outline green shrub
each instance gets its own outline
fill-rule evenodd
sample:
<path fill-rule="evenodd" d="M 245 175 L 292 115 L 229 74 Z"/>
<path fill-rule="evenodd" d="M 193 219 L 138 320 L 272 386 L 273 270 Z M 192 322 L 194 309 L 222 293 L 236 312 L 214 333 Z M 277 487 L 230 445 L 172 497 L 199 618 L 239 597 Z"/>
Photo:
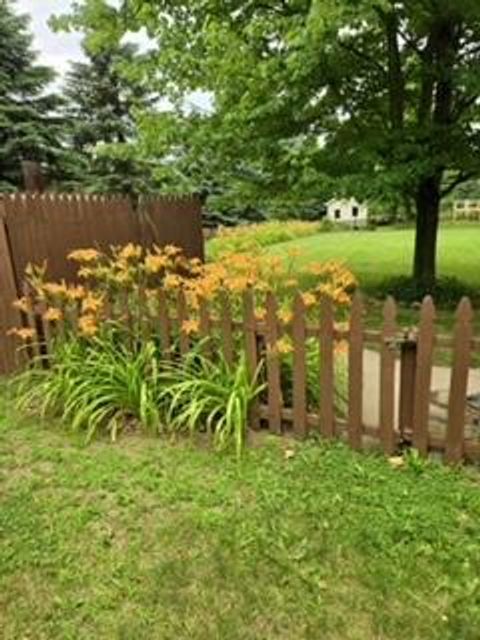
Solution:
<path fill-rule="evenodd" d="M 201 343 L 181 360 L 166 361 L 161 359 L 156 346 L 151 340 L 135 346 L 127 346 L 114 331 L 107 331 L 90 341 L 71 339 L 57 344 L 46 370 L 39 364 L 21 374 L 15 381 L 18 408 L 25 412 L 33 412 L 42 417 L 53 416 L 59 417 L 74 430 L 85 431 L 87 442 L 99 433 L 107 433 L 114 441 L 123 428 L 140 428 L 153 433 L 166 432 L 195 432 L 206 430 L 212 434 L 216 449 L 222 450 L 234 445 L 239 456 L 245 440 L 249 405 L 261 389 L 256 377 L 251 381 L 243 355 L 235 367 L 229 367 L 220 355 L 212 362 L 201 355 Z"/>
<path fill-rule="evenodd" d="M 462 297 L 467 296 L 474 301 L 478 300 L 479 296 L 478 292 L 472 287 L 470 287 L 454 277 L 440 277 L 432 287 L 424 287 L 415 282 L 411 277 L 405 276 L 390 278 L 379 285 L 373 293 L 381 298 L 390 295 L 394 297 L 397 301 L 409 304 L 421 302 L 426 295 L 432 295 L 438 308 L 452 308 L 459 302 Z"/>
<path fill-rule="evenodd" d="M 243 354 L 237 365 L 231 368 L 220 354 L 214 361 L 201 355 L 201 343 L 198 348 L 192 351 L 179 363 L 165 363 L 160 376 L 162 387 L 160 397 L 166 429 L 176 432 L 188 431 L 192 434 L 205 429 L 212 434 L 215 447 L 219 451 L 234 446 L 237 456 L 241 454 L 245 441 L 248 425 L 248 413 L 250 405 L 262 388 L 258 383 L 258 372 L 254 379 L 250 378 Z"/>
<path fill-rule="evenodd" d="M 216 237 L 209 241 L 207 247 L 208 256 L 213 260 L 217 259 L 226 254 L 235 253 L 255 252 L 265 247 L 279 243 L 291 241 L 299 238 L 317 234 L 323 231 L 329 231 L 335 229 L 335 224 L 329 221 L 313 222 L 295 221 L 273 221 L 264 223 L 248 225 L 221 230 Z"/>
<path fill-rule="evenodd" d="M 114 441 L 119 430 L 133 423 L 147 429 L 156 429 L 159 420 L 158 403 L 160 378 L 156 348 L 152 342 L 146 342 L 135 351 L 116 340 L 114 333 L 109 333 L 90 342 L 72 339 L 58 344 L 50 360 L 48 370 L 36 365 L 18 377 L 18 405 L 20 409 L 38 411 L 43 418 L 49 415 L 58 416 L 75 430 L 86 431 L 88 442 L 99 431 L 107 432 Z"/>

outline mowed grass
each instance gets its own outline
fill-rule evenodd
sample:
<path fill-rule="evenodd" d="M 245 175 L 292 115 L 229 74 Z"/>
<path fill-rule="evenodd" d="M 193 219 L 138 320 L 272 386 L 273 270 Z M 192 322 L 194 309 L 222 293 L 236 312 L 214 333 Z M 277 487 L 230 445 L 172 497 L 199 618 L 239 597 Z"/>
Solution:
<path fill-rule="evenodd" d="M 389 228 L 372 231 L 347 231 L 323 233 L 270 247 L 269 251 L 290 260 L 289 253 L 294 249 L 299 252 L 295 262 L 300 272 L 304 265 L 317 261 L 339 260 L 348 265 L 359 281 L 360 287 L 366 295 L 367 307 L 366 323 L 373 328 L 379 328 L 382 324 L 382 309 L 385 298 L 378 290 L 387 281 L 398 276 L 407 276 L 411 273 L 414 247 L 414 230 Z M 440 276 L 456 278 L 469 287 L 477 290 L 480 298 L 480 224 L 450 225 L 441 226 L 439 235 L 438 258 L 438 271 Z M 437 325 L 441 333 L 451 334 L 455 321 L 455 303 L 449 308 L 437 308 Z M 400 326 L 407 327 L 418 324 L 418 308 L 404 304 L 398 304 L 398 322 Z M 475 333 L 480 336 L 480 312 L 474 316 Z M 446 360 L 442 355 L 440 361 Z M 474 303 L 478 304 L 478 298 Z"/>
<path fill-rule="evenodd" d="M 272 252 L 282 255 L 294 248 L 299 250 L 298 266 L 315 261 L 342 260 L 350 267 L 358 278 L 361 286 L 367 290 L 372 290 L 388 278 L 411 274 L 414 245 L 414 230 L 389 228 L 372 231 L 344 231 L 319 234 L 280 244 L 270 248 Z M 440 276 L 456 277 L 467 285 L 480 288 L 480 224 L 472 225 L 443 225 L 439 233 L 438 264 Z"/>
<path fill-rule="evenodd" d="M 250 449 L 238 465 L 232 457 L 218 456 L 205 448 L 128 436 L 115 445 L 99 441 L 87 448 L 53 425 L 22 422 L 8 410 L 5 396 L 0 401 L 0 637 L 4 640 L 24 638 L 54 640 L 111 639 L 266 640 L 412 640 L 477 640 L 480 627 L 480 487 L 476 475 L 410 459 L 404 468 L 394 469 L 383 458 L 356 454 L 341 445 L 328 445 L 313 441 L 302 444 L 268 437 L 261 445 Z"/>

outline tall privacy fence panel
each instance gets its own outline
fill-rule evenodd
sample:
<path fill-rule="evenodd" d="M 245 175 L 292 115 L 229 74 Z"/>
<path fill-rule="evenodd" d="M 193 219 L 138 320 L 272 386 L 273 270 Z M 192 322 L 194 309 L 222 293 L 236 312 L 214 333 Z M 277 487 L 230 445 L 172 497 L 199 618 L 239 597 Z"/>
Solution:
<path fill-rule="evenodd" d="M 389 457 L 405 447 L 414 446 L 422 456 L 437 451 L 450 463 L 480 459 L 480 432 L 475 425 L 475 416 L 468 416 L 468 384 L 472 361 L 480 352 L 480 339 L 473 337 L 471 304 L 468 299 L 462 300 L 457 310 L 456 325 L 451 336 L 437 335 L 435 328 L 435 306 L 429 296 L 421 306 L 419 326 L 406 332 L 398 327 L 396 303 L 391 298 L 386 301 L 383 312 L 383 328 L 377 331 L 367 330 L 364 324 L 364 308 L 360 292 L 355 295 L 348 320 L 336 323 L 334 306 L 328 297 L 323 298 L 314 314 L 310 308 L 308 314 L 302 297 L 297 295 L 289 319 L 280 314 L 275 294 L 267 294 L 265 313 L 261 319 L 257 316 L 255 295 L 250 289 L 244 293 L 241 313 L 235 312 L 226 293 L 220 307 L 201 300 L 199 308 L 190 309 L 184 292 L 166 294 L 163 290 L 153 294 L 140 290 L 109 305 L 105 322 L 121 327 L 132 347 L 146 340 L 154 340 L 165 358 L 183 358 L 196 343 L 213 356 L 221 351 L 229 363 L 237 363 L 240 352 L 244 352 L 252 376 L 262 362 L 261 374 L 266 389 L 251 410 L 250 425 L 253 429 L 265 428 L 277 434 L 287 431 L 302 437 L 314 430 L 326 438 L 346 440 L 355 450 L 377 445 Z M 30 354 L 48 367 L 48 354 L 57 336 L 77 330 L 78 312 L 65 310 L 62 321 L 50 322 L 41 317 L 44 309 L 37 307 L 27 318 L 30 327 L 39 331 L 41 341 L 30 345 Z M 432 380 L 436 350 L 450 353 L 451 367 L 442 418 L 433 407 Z M 377 424 L 365 424 L 364 403 L 378 402 Z M 365 386 L 370 376 L 378 376 L 376 398 L 365 397 Z M 369 368 L 366 353 L 375 354 L 379 368 Z M 285 376 L 285 358 L 289 360 L 289 375 Z M 312 394 L 312 386 L 319 391 Z"/>
<path fill-rule="evenodd" d="M 93 247 L 105 250 L 112 245 L 124 245 L 130 241 L 143 246 L 173 244 L 181 248 L 187 256 L 203 258 L 204 244 L 203 240 L 200 202 L 194 198 L 171 198 L 165 197 L 143 198 L 134 206 L 129 197 L 47 193 L 41 194 L 0 194 L 0 374 L 12 372 L 15 361 L 15 350 L 10 339 L 6 338 L 6 331 L 16 322 L 16 315 L 12 309 L 12 302 L 21 295 L 22 279 L 28 263 L 39 265 L 47 261 L 49 277 L 55 280 L 75 280 L 76 266 L 66 258 L 73 249 Z"/>

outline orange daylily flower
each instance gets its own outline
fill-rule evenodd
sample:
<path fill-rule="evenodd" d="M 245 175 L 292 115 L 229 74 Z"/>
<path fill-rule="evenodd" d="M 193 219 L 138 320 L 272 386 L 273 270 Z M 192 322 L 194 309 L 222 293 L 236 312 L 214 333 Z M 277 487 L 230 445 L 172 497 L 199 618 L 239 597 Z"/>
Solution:
<path fill-rule="evenodd" d="M 91 315 L 86 315 L 80 317 L 78 321 L 78 326 L 81 334 L 86 337 L 93 337 L 98 331 L 98 325 L 95 317 Z"/>
<path fill-rule="evenodd" d="M 198 321 L 197 320 L 189 319 L 190 320 L 185 320 L 182 324 L 182 330 L 188 335 L 198 333 L 200 326 Z"/>
<path fill-rule="evenodd" d="M 12 328 L 7 333 L 8 335 L 17 337 L 23 341 L 27 341 L 33 339 L 36 335 L 36 331 L 31 328 Z"/>
<path fill-rule="evenodd" d="M 68 259 L 76 262 L 83 263 L 89 263 L 97 261 L 101 256 L 100 252 L 92 248 L 87 249 L 78 249 L 73 251 L 68 254 Z"/>
<path fill-rule="evenodd" d="M 49 307 L 45 312 L 42 317 L 44 321 L 53 322 L 59 321 L 63 319 L 63 314 L 61 310 L 57 308 L 51 307 Z"/>
<path fill-rule="evenodd" d="M 16 300 L 12 303 L 12 306 L 16 309 L 25 313 L 29 312 L 31 308 L 29 299 L 25 297 L 23 297 Z"/>

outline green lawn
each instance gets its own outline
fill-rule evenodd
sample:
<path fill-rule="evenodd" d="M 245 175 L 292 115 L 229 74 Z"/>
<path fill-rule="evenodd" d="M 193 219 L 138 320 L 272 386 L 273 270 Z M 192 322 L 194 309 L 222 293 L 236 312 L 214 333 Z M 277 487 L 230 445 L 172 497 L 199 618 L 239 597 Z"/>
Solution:
<path fill-rule="evenodd" d="M 330 232 L 301 238 L 293 242 L 283 243 L 272 247 L 272 251 L 282 254 L 295 246 L 300 250 L 299 264 L 332 259 L 340 259 L 346 262 L 358 277 L 362 286 L 368 289 L 376 287 L 388 277 L 410 274 L 413 259 L 414 235 L 413 229 L 395 229 L 387 228 L 374 231 Z M 454 276 L 471 286 L 480 288 L 480 224 L 474 225 L 446 225 L 441 228 L 439 236 L 439 276 Z"/>
<path fill-rule="evenodd" d="M 87 448 L 62 430 L 21 421 L 6 410 L 6 399 L 0 396 L 0 635 L 3 640 L 161 639 L 216 640 L 319 640 L 477 640 L 480 623 L 480 493 L 477 476 L 411 460 L 404 468 L 394 469 L 382 458 L 355 454 L 340 445 L 300 444 L 269 438 L 262 445 L 249 450 L 241 464 L 203 448 L 128 435 L 117 445 L 97 442 Z M 284 455 L 288 445 L 296 455 Z"/>
<path fill-rule="evenodd" d="M 389 228 L 372 231 L 347 231 L 323 233 L 276 245 L 269 248 L 272 253 L 287 256 L 289 251 L 295 248 L 299 250 L 298 267 L 316 261 L 322 262 L 332 259 L 344 261 L 352 270 L 360 282 L 360 286 L 369 296 L 367 323 L 373 327 L 379 327 L 382 322 L 382 310 L 383 298 L 379 299 L 376 288 L 389 278 L 410 274 L 411 270 L 414 242 L 414 229 L 397 229 Z M 456 277 L 465 284 L 478 290 L 480 298 L 480 224 L 472 225 L 446 225 L 441 228 L 439 238 L 439 272 L 441 276 Z M 454 322 L 454 308 L 440 308 L 437 313 L 438 325 L 442 333 L 451 333 Z M 418 323 L 418 312 L 409 305 L 399 305 L 398 324 L 406 327 Z M 476 332 L 480 336 L 480 314 L 476 314 L 474 323 Z"/>

